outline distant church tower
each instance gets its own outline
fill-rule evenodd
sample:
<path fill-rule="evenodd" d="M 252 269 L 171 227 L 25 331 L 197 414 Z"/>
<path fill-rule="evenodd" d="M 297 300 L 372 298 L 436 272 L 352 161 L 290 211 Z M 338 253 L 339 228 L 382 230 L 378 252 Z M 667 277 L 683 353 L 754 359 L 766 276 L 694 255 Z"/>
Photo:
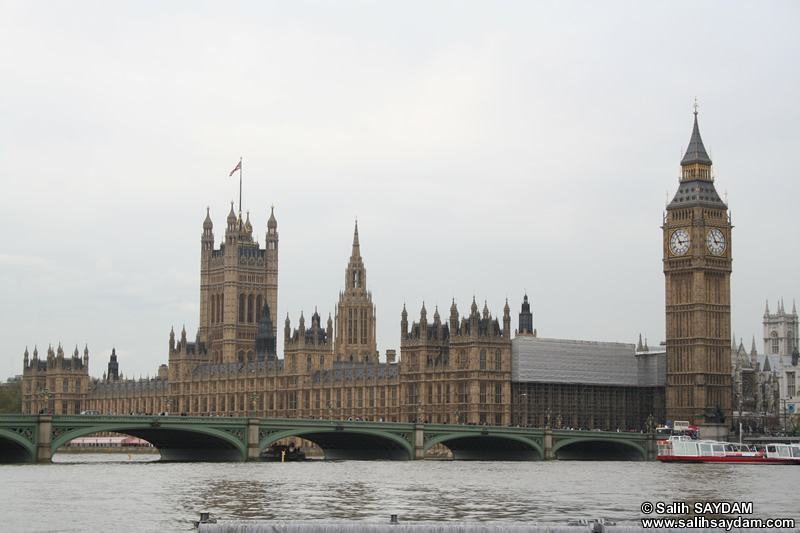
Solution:
<path fill-rule="evenodd" d="M 764 354 L 789 355 L 798 347 L 799 323 L 797 308 L 793 302 L 792 313 L 785 312 L 783 300 L 778 302 L 777 312 L 774 315 L 770 313 L 768 301 L 767 303 L 763 319 L 763 328 L 764 350 Z"/>
<path fill-rule="evenodd" d="M 334 345 L 334 357 L 339 361 L 368 361 L 375 362 L 378 356 L 376 340 L 376 329 L 375 308 L 372 302 L 371 291 L 366 290 L 366 271 L 361 257 L 357 223 L 356 221 L 351 255 L 345 274 L 345 289 L 340 294 L 336 310 L 336 335 Z"/>
<path fill-rule="evenodd" d="M 278 242 L 277 223 L 273 209 L 267 224 L 265 248 L 261 248 L 258 242 L 253 239 L 253 229 L 249 219 L 249 211 L 244 221 L 241 212 L 236 215 L 232 204 L 228 215 L 224 241 L 218 249 L 214 249 L 213 225 L 208 208 L 201 239 L 201 284 L 200 317 L 197 340 L 193 355 L 198 358 L 207 354 L 214 363 L 242 362 L 256 359 L 254 341 L 259 334 L 259 324 L 263 310 L 268 306 L 270 314 L 274 315 L 277 306 L 278 284 Z M 274 347 L 267 349 L 266 344 L 261 347 L 266 350 L 261 356 L 274 357 Z M 272 323 L 272 340 L 277 335 L 277 328 Z M 259 338 L 266 339 L 263 330 Z"/>
<path fill-rule="evenodd" d="M 729 423 L 731 414 L 731 368 L 730 345 L 731 334 L 730 297 L 730 277 L 732 269 L 731 238 L 731 224 L 726 203 L 721 200 L 715 188 L 711 170 L 712 162 L 704 147 L 699 131 L 696 106 L 694 124 L 689 146 L 681 162 L 681 174 L 678 191 L 666 209 L 663 225 L 663 265 L 666 289 L 666 349 L 667 361 L 666 406 L 667 420 L 687 420 L 693 424 L 705 423 L 704 410 L 719 408 Z"/>

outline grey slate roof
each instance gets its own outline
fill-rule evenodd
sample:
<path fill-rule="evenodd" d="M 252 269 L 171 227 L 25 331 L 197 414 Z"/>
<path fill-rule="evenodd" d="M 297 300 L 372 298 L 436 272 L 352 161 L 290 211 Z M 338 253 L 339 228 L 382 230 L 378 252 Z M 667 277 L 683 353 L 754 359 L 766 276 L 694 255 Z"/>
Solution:
<path fill-rule="evenodd" d="M 705 180 L 697 180 L 681 181 L 677 192 L 667 209 L 672 209 L 687 205 L 707 205 L 717 207 L 728 208 L 722 200 L 716 190 L 713 182 Z"/>
<path fill-rule="evenodd" d="M 681 162 L 682 166 L 687 164 L 700 163 L 711 165 L 712 161 L 708 155 L 701 138 L 697 118 L 697 113 L 695 113 L 693 129 L 689 145 L 685 154 Z"/>
<path fill-rule="evenodd" d="M 634 344 L 612 343 L 527 337 L 517 337 L 512 340 L 512 382 L 537 382 L 627 386 L 664 386 L 666 379 L 666 352 L 657 352 L 636 354 Z"/>

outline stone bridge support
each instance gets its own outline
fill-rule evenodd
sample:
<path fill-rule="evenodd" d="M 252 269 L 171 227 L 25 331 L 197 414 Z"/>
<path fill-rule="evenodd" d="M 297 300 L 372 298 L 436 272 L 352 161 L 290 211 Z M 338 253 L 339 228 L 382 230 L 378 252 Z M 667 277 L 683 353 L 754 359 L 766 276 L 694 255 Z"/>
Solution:
<path fill-rule="evenodd" d="M 415 423 L 414 430 L 414 436 L 413 440 L 414 444 L 414 460 L 425 459 L 424 439 L 424 424 L 420 423 Z"/>
<path fill-rule="evenodd" d="M 245 461 L 258 461 L 260 453 L 259 450 L 259 418 L 248 418 L 247 435 L 247 451 Z"/>
<path fill-rule="evenodd" d="M 553 451 L 553 440 L 552 429 L 549 428 L 545 430 L 544 437 L 544 449 L 545 455 L 543 459 L 546 460 L 556 460 L 557 458 Z"/>
<path fill-rule="evenodd" d="M 52 415 L 39 415 L 38 420 L 38 437 L 36 462 L 43 462 L 47 463 L 52 461 L 51 442 L 52 420 Z"/>

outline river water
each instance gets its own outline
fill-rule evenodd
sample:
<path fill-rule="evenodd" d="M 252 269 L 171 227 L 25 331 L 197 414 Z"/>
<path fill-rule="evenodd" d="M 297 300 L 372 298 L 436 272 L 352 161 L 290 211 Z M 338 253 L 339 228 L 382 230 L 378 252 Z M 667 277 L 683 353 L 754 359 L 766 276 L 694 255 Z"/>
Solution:
<path fill-rule="evenodd" d="M 800 472 L 796 467 L 775 465 L 678 465 L 649 462 L 479 462 L 431 461 L 399 462 L 377 461 L 309 461 L 301 463 L 159 463 L 154 455 L 100 454 L 56 454 L 53 464 L 0 465 L 0 531 L 51 532 L 134 532 L 191 531 L 202 510 L 219 519 L 299 520 L 354 520 L 386 524 L 394 513 L 402 521 L 500 521 L 554 523 L 600 518 L 619 524 L 640 525 L 642 502 L 753 502 L 753 514 L 748 517 L 800 519 L 797 497 L 800 492 Z"/>

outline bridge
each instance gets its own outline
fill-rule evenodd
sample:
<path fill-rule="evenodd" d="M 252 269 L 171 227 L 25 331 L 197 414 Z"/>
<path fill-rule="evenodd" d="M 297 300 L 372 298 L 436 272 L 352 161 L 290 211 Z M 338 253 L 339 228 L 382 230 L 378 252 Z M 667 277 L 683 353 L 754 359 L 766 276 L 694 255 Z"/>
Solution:
<path fill-rule="evenodd" d="M 0 463 L 50 462 L 54 453 L 73 439 L 102 432 L 115 432 L 144 439 L 158 449 L 163 461 L 257 461 L 260 453 L 274 442 L 287 437 L 301 438 L 314 442 L 324 451 L 326 459 L 336 460 L 359 459 L 407 460 L 424 459 L 427 451 L 437 444 L 446 446 L 457 460 L 512 460 L 527 461 L 560 459 L 629 460 L 656 460 L 654 436 L 649 434 L 492 426 L 352 421 L 317 419 L 284 419 L 231 417 L 104 415 L 0 415 Z"/>

